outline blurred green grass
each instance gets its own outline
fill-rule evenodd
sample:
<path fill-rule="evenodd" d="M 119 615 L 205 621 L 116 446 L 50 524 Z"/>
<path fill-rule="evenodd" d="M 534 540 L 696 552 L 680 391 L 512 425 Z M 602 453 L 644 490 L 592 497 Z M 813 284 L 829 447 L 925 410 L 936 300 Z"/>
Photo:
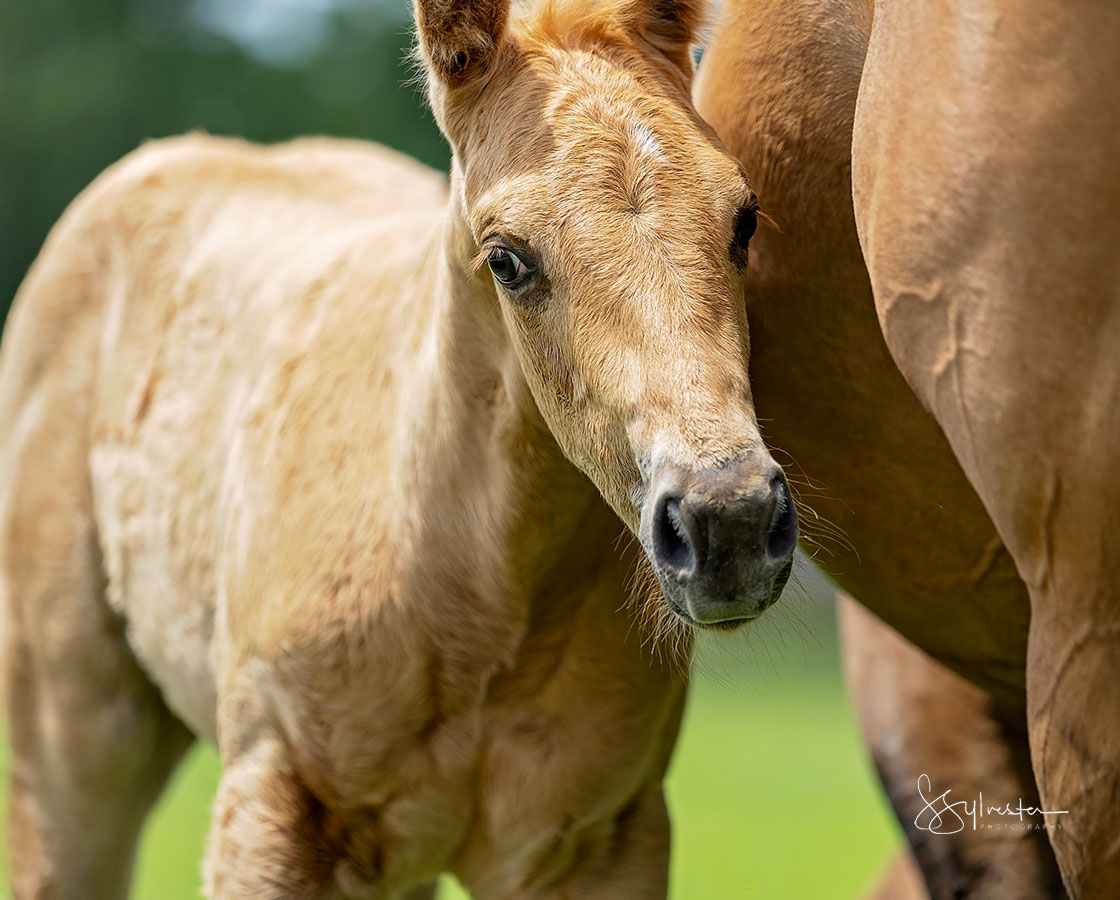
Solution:
<path fill-rule="evenodd" d="M 732 900 L 736 898 L 853 900 L 866 894 L 902 842 L 900 833 L 863 752 L 840 678 L 831 623 L 825 611 L 811 609 L 792 625 L 789 618 L 757 627 L 748 639 L 703 642 L 682 733 L 667 784 L 673 823 L 672 900 Z M 215 750 L 199 744 L 180 769 L 146 828 L 132 896 L 138 900 L 185 900 L 199 897 L 199 869 L 211 799 L 220 773 Z M 466 895 L 448 881 L 439 900 L 462 900 Z M 0 862 L 6 891 L 6 856 Z"/>

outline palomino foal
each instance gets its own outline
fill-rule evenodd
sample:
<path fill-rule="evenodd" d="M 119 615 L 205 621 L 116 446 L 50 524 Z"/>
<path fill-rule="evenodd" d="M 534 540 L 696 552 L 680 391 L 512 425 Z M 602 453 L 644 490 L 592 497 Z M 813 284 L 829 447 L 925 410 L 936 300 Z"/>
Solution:
<path fill-rule="evenodd" d="M 505 2 L 420 0 L 417 18 L 433 108 L 455 151 L 451 182 L 377 147 L 317 139 L 269 149 L 198 136 L 150 145 L 108 171 L 76 201 L 52 234 L 19 295 L 0 360 L 2 566 L 8 604 L 14 894 L 19 898 L 122 897 L 138 830 L 161 785 L 195 735 L 217 741 L 224 766 L 204 868 L 210 898 L 390 898 L 425 893 L 439 871 L 453 871 L 478 898 L 665 896 L 669 824 L 660 787 L 682 710 L 681 667 L 652 655 L 624 607 L 632 565 L 615 548 L 624 527 L 636 535 L 665 592 L 655 605 L 692 624 L 724 629 L 757 616 L 782 592 L 798 530 L 784 479 L 759 438 L 746 381 L 747 335 L 740 276 L 757 212 L 748 182 L 689 105 L 690 41 L 697 11 L 687 0 L 545 7 L 511 16 Z"/>

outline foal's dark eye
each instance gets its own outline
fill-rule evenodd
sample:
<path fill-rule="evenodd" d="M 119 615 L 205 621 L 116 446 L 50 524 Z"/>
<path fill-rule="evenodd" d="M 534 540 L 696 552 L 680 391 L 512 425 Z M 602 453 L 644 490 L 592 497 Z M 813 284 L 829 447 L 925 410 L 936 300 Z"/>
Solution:
<path fill-rule="evenodd" d="M 757 202 L 753 202 L 749 205 L 740 209 L 735 219 L 734 232 L 734 237 L 730 250 L 732 260 L 741 268 L 746 266 L 749 241 L 757 229 L 758 207 Z"/>
<path fill-rule="evenodd" d="M 488 266 L 496 279 L 506 287 L 517 287 L 531 276 L 535 268 L 515 252 L 504 247 L 493 247 L 487 259 Z"/>
<path fill-rule="evenodd" d="M 745 248 L 750 239 L 755 233 L 757 226 L 757 206 L 752 206 L 741 209 L 737 218 L 735 230 L 735 234 L 736 242 Z"/>

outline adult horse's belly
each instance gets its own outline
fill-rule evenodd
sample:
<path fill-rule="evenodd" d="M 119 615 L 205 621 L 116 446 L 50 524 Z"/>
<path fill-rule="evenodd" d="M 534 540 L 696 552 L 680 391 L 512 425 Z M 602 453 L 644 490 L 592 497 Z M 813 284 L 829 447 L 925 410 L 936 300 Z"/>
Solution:
<path fill-rule="evenodd" d="M 701 68 L 696 104 L 747 169 L 765 210 L 780 224 L 781 232 L 762 227 L 752 240 L 748 282 L 752 391 L 768 443 L 793 458 L 782 460 L 803 504 L 803 533 L 817 547 L 816 560 L 854 596 L 910 640 L 1009 703 L 1021 707 L 1028 614 L 1027 593 L 990 520 L 940 430 L 902 378 L 883 341 L 854 224 L 848 163 L 855 103 L 870 24 L 868 4 L 821 2 L 818 20 L 774 2 L 769 12 L 752 3 L 717 34 Z M 737 36 L 763 19 L 773 31 L 765 37 L 759 28 L 745 43 Z M 819 31 L 804 25 L 819 20 Z"/>

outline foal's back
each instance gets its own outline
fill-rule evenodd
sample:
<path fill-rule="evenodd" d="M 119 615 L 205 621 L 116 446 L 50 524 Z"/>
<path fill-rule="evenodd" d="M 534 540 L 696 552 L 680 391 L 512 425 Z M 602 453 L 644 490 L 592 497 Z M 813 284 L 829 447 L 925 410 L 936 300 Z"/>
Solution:
<path fill-rule="evenodd" d="M 369 472 L 385 461 L 398 392 L 387 388 L 426 323 L 413 262 L 438 236 L 446 190 L 443 177 L 382 147 L 314 138 L 270 148 L 199 135 L 149 144 L 113 167 L 76 200 L 52 234 L 15 302 L 0 362 L 0 419 L 15 424 L 1 443 L 0 513 L 10 560 L 37 559 L 84 581 L 93 594 L 102 575 L 111 608 L 129 621 L 129 640 L 176 713 L 197 733 L 214 737 L 215 689 L 210 646 L 219 567 L 237 565 L 236 529 L 251 521 L 265 453 L 279 458 L 267 479 L 291 503 L 314 502 L 309 486 L 320 472 L 300 472 L 292 452 L 315 455 L 317 423 L 329 423 L 361 390 L 364 414 L 347 432 L 365 448 Z M 81 619 L 81 612 L 59 607 L 63 619 Z M 347 450 L 336 446 L 318 454 L 319 461 Z M 19 603 L 35 603 L 34 592 L 20 590 Z"/>

